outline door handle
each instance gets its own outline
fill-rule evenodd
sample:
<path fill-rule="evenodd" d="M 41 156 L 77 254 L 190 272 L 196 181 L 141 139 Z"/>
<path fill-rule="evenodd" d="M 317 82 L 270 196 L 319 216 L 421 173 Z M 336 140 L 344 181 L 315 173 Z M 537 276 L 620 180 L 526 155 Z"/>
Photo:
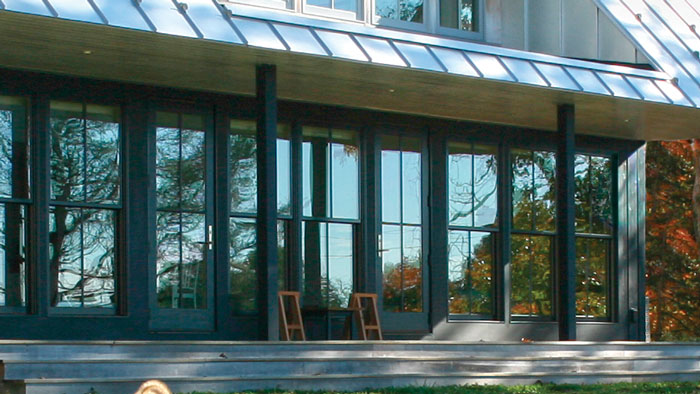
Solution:
<path fill-rule="evenodd" d="M 208 229 L 207 240 L 208 248 L 209 250 L 213 250 L 213 227 L 212 225 L 208 225 Z"/>

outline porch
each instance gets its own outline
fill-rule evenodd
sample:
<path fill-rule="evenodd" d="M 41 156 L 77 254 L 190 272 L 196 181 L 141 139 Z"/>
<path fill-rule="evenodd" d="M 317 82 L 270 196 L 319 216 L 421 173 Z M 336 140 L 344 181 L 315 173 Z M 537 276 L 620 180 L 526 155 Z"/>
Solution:
<path fill-rule="evenodd" d="M 492 342 L 402 341 L 236 342 L 210 341 L 175 342 L 163 341 L 1 341 L 2 379 L 0 390 L 3 394 L 89 392 L 124 394 L 134 392 L 142 381 L 155 378 L 163 380 L 176 392 L 204 391 L 225 392 L 249 389 L 329 389 L 355 390 L 373 387 L 423 385 L 488 384 L 530 384 L 536 381 L 562 383 L 628 382 L 700 379 L 700 344 L 621 342 Z"/>

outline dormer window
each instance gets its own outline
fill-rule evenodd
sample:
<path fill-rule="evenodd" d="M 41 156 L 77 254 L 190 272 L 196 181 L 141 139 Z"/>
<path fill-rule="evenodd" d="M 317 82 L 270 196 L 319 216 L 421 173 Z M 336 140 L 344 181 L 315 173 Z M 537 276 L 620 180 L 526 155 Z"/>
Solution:
<path fill-rule="evenodd" d="M 483 6 L 484 0 L 227 0 L 234 2 L 254 6 L 271 7 L 319 17 L 369 23 L 382 27 L 479 40 L 483 38 L 483 29 L 482 22 L 484 18 Z"/>

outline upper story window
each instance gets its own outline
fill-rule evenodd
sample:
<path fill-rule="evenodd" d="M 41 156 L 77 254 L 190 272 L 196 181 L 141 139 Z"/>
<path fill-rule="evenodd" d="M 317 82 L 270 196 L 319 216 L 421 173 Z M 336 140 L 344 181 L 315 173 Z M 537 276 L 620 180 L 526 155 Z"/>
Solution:
<path fill-rule="evenodd" d="M 478 39 L 482 37 L 483 5 L 484 0 L 228 0 L 238 3 L 256 6 L 277 8 L 317 16 L 371 23 L 379 26 L 417 31 L 421 32 L 461 37 L 471 39 Z"/>

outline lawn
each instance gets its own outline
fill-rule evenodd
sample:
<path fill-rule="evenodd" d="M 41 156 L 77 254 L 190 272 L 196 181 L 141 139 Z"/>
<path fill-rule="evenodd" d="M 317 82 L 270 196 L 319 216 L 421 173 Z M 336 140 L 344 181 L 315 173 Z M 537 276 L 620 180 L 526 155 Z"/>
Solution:
<path fill-rule="evenodd" d="M 281 391 L 277 390 L 259 391 L 252 391 L 226 394 L 353 394 L 484 394 L 539 394 L 572 393 L 582 394 L 591 393 L 601 394 L 624 393 L 669 393 L 673 394 L 690 393 L 700 393 L 700 382 L 665 382 L 663 383 L 628 383 L 585 385 L 562 384 L 558 385 L 548 384 L 539 384 L 523 386 L 459 386 L 437 387 L 416 387 L 379 389 L 367 391 L 347 392 L 311 391 Z M 215 394 L 197 392 L 189 394 Z"/>

